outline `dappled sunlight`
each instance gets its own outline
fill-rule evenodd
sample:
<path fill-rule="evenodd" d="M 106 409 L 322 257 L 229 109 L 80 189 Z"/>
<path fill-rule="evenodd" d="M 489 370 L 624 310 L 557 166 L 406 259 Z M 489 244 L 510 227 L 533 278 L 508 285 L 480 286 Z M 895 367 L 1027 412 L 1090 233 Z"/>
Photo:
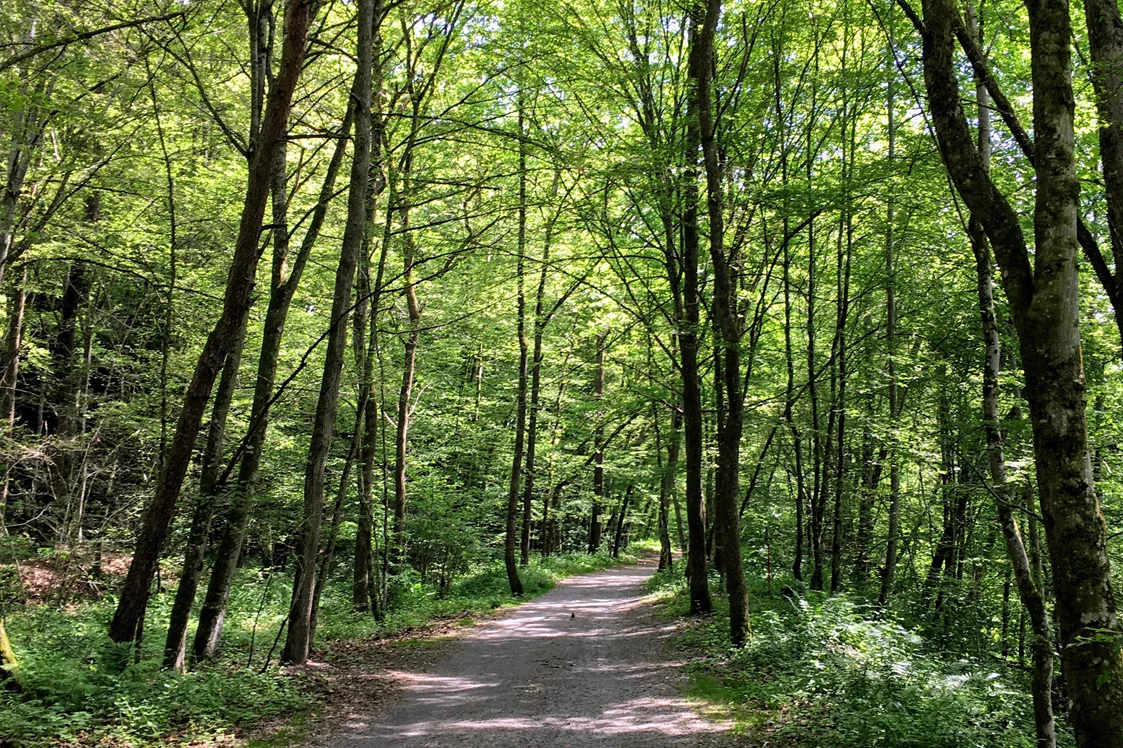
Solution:
<path fill-rule="evenodd" d="M 363 746 L 529 746 L 548 745 L 691 746 L 728 730 L 728 725 L 698 716 L 676 687 L 680 660 L 664 658 L 663 644 L 675 630 L 675 625 L 656 620 L 646 609 L 641 585 L 652 570 L 646 565 L 609 570 L 568 580 L 546 595 L 469 634 L 430 672 L 390 672 L 401 689 L 400 700 L 376 717 L 352 719 L 347 740 Z"/>

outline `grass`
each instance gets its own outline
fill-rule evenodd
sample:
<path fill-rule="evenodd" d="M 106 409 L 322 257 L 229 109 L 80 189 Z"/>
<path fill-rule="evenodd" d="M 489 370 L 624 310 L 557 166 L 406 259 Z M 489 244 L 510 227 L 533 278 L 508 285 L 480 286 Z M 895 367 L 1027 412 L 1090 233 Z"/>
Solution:
<path fill-rule="evenodd" d="M 676 644 L 696 656 L 691 666 L 689 693 L 736 723 L 736 731 L 773 746 L 831 746 L 839 748 L 1014 748 L 1034 746 L 1032 709 L 1024 674 L 940 650 L 915 633 L 855 598 L 810 593 L 791 599 L 768 594 L 760 580 L 751 581 L 752 638 L 743 649 L 733 649 L 728 642 L 728 613 L 725 599 L 715 598 L 715 614 L 692 621 L 676 638 Z M 664 615 L 683 618 L 689 613 L 685 583 L 677 572 L 655 575 L 649 586 L 663 602 Z M 1060 735 L 1060 745 L 1071 745 L 1070 735 Z"/>
<path fill-rule="evenodd" d="M 276 666 L 276 654 L 269 656 L 287 609 L 290 581 L 285 575 L 245 569 L 233 589 L 220 658 L 194 671 L 180 675 L 160 669 L 164 633 L 173 596 L 171 590 L 152 596 L 139 661 L 134 663 L 134 648 L 112 644 L 105 634 L 116 601 L 108 598 L 65 606 L 30 605 L 9 610 L 5 622 L 20 661 L 21 693 L 0 689 L 0 748 L 39 748 L 51 745 L 135 746 L 229 740 L 236 733 L 264 719 L 277 719 L 287 724 L 260 747 L 287 745 L 300 738 L 316 705 L 299 673 Z M 488 564 L 454 582 L 443 598 L 432 587 L 414 579 L 403 591 L 399 607 L 380 623 L 351 609 L 349 584 L 344 573 L 337 573 L 325 588 L 317 632 L 316 647 L 330 647 L 333 642 L 400 635 L 440 619 L 462 626 L 472 625 L 478 617 L 549 591 L 559 579 L 608 567 L 620 562 L 604 554 L 558 556 L 535 560 L 522 574 L 526 594 L 517 599 L 510 594 L 502 563 Z M 398 640 L 402 646 L 426 648 L 441 645 L 440 637 Z"/>

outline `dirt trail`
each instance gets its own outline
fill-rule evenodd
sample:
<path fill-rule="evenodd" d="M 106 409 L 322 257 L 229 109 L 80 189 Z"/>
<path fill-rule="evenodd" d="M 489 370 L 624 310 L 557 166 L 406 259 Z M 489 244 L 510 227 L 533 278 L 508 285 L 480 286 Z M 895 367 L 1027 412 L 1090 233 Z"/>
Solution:
<path fill-rule="evenodd" d="M 651 562 L 589 574 L 565 580 L 547 594 L 477 628 L 455 644 L 425 672 L 392 672 L 401 689 L 397 697 L 365 718 L 351 720 L 323 744 L 335 748 L 482 746 L 492 748 L 539 746 L 604 746 L 668 748 L 724 745 L 728 725 L 701 718 L 681 695 L 683 678 L 678 669 L 680 664 L 664 646 L 675 625 L 657 619 L 642 600 L 644 580 L 655 570 Z"/>

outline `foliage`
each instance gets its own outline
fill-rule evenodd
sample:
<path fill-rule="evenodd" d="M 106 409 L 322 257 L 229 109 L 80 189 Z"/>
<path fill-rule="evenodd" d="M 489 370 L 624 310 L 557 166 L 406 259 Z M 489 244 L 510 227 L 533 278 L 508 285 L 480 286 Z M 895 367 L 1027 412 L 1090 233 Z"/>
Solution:
<path fill-rule="evenodd" d="M 146 640 L 142 660 L 136 664 L 132 646 L 112 644 L 104 635 L 113 600 L 77 604 L 65 609 L 40 605 L 12 610 L 7 622 L 20 646 L 20 693 L 0 689 L 0 743 L 25 748 L 66 743 L 155 744 L 171 738 L 182 740 L 216 739 L 250 727 L 261 720 L 302 713 L 314 707 L 298 673 L 272 665 L 263 669 L 264 656 L 287 610 L 289 580 L 279 573 L 271 576 L 247 569 L 240 577 L 231 606 L 227 639 L 220 659 L 183 674 L 161 669 L 159 640 Z M 325 591 L 317 642 L 330 650 L 331 641 L 362 637 L 383 637 L 414 629 L 433 621 L 484 615 L 519 601 L 511 596 L 501 564 L 489 563 L 460 578 L 443 597 L 433 585 L 415 584 L 407 601 L 381 623 L 351 610 L 349 585 L 337 577 Z M 561 578 L 608 567 L 623 560 L 602 554 L 554 556 L 536 560 L 524 573 L 525 599 L 547 592 Z M 167 594 L 155 596 L 146 624 L 157 632 L 165 625 L 169 602 Z"/>
<path fill-rule="evenodd" d="M 753 596 L 752 639 L 742 650 L 729 649 L 723 605 L 711 618 L 690 623 L 675 642 L 699 656 L 692 668 L 692 693 L 725 703 L 738 720 L 740 729 L 757 738 L 768 736 L 782 745 L 827 745 L 857 748 L 1004 748 L 1033 747 L 1033 714 L 1022 671 L 1006 666 L 997 666 L 934 648 L 926 640 L 852 595 L 769 595 L 757 579 Z M 663 573 L 654 578 L 649 586 L 665 598 L 668 615 L 685 616 L 688 604 L 683 583 L 677 576 Z M 1060 734 L 1061 745 L 1071 745 L 1071 734 Z"/>

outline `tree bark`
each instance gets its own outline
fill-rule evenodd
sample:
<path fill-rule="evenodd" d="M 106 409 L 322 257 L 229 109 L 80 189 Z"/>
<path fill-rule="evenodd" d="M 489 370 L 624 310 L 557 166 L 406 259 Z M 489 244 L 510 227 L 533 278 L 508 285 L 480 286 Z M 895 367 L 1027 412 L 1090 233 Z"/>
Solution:
<path fill-rule="evenodd" d="M 150 585 L 155 572 L 161 547 L 168 534 L 205 408 L 215 379 L 235 339 L 238 325 L 250 306 L 259 255 L 259 239 L 269 187 L 269 175 L 285 134 L 292 97 L 302 69 L 307 46 L 306 42 L 315 6 L 308 0 L 288 0 L 285 12 L 285 30 L 280 70 L 268 98 L 258 146 L 251 165 L 243 210 L 221 316 L 205 343 L 186 391 L 175 434 L 162 470 L 154 499 L 147 509 L 134 554 L 109 631 L 110 638 L 117 642 L 133 641 L 145 609 Z"/>
<path fill-rule="evenodd" d="M 265 316 L 254 384 L 254 394 L 242 458 L 217 549 L 192 648 L 192 657 L 199 662 L 216 653 L 220 642 L 226 610 L 249 520 L 268 427 L 270 408 L 287 317 L 310 253 L 320 233 L 345 151 L 353 120 L 355 107 L 351 104 L 340 127 L 340 138 L 327 169 L 309 226 L 290 268 L 287 211 L 287 179 L 284 147 L 279 151 L 270 180 L 274 242 L 270 294 Z"/>
<path fill-rule="evenodd" d="M 897 314 L 895 294 L 896 289 L 895 276 L 894 200 L 892 193 L 887 197 L 885 250 L 886 264 L 886 337 L 889 411 L 891 432 L 895 439 L 897 419 L 899 414 L 898 391 L 896 373 L 896 318 Z M 878 604 L 884 607 L 892 593 L 895 579 L 900 531 L 900 476 L 896 444 L 891 444 L 889 449 L 890 471 L 890 487 L 887 548 L 878 597 Z M 894 83 L 892 74 L 888 82 L 887 101 L 888 138 L 889 142 L 888 158 L 891 165 L 895 156 L 896 129 Z M 890 34 L 890 57 L 892 53 L 893 38 Z"/>
<path fill-rule="evenodd" d="M 1037 478 L 1053 570 L 1064 672 L 1072 705 L 1071 720 L 1079 748 L 1123 746 L 1123 658 L 1114 643 L 1120 634 L 1106 545 L 1106 528 L 1094 489 L 1085 418 L 1086 392 L 1080 343 L 1076 254 L 1078 246 L 1078 184 L 1075 172 L 1069 10 L 1067 0 L 1033 0 L 1029 1 L 1037 175 L 1034 268 L 1015 212 L 987 175 L 964 115 L 954 67 L 955 6 L 948 0 L 925 0 L 924 66 L 931 113 L 943 158 L 958 192 L 980 223 L 996 255 L 1020 344 L 1033 429 Z"/>
<path fill-rule="evenodd" d="M 15 413 L 19 360 L 22 350 L 22 341 L 24 318 L 26 306 L 26 290 L 28 278 L 28 266 L 24 264 L 18 281 L 10 297 L 8 313 L 8 325 L 5 337 L 5 363 L 2 378 L 0 382 L 0 418 L 4 419 L 4 433 L 11 438 L 15 427 Z M 0 491 L 0 536 L 7 535 L 6 516 L 7 501 L 10 488 L 10 466 L 4 470 L 3 482 Z"/>
<path fill-rule="evenodd" d="M 620 549 L 623 536 L 623 529 L 625 525 L 631 495 L 634 487 L 630 484 L 625 492 L 623 500 L 617 516 L 616 528 L 613 545 L 612 554 L 612 558 L 619 558 Z"/>
<path fill-rule="evenodd" d="M 708 584 L 705 505 L 702 487 L 702 470 L 704 447 L 704 422 L 698 359 L 700 327 L 700 302 L 698 281 L 699 249 L 699 220 L 698 157 L 702 137 L 698 114 L 698 62 L 689 62 L 688 67 L 686 105 L 685 169 L 681 179 L 684 203 L 681 225 L 682 233 L 682 312 L 678 334 L 681 357 L 680 367 L 683 389 L 683 412 L 686 479 L 685 499 L 687 514 L 688 538 L 687 572 L 691 615 L 712 613 L 713 605 Z M 695 47 L 691 44 L 691 56 Z"/>
<path fill-rule="evenodd" d="M 405 346 L 402 379 L 397 406 L 397 420 L 395 440 L 395 490 L 393 507 L 394 521 L 394 540 L 390 555 L 392 574 L 399 574 L 404 567 L 406 550 L 406 503 L 407 499 L 406 466 L 411 399 L 414 381 L 420 322 L 421 310 L 417 295 L 414 274 L 414 251 L 412 237 L 409 231 L 409 206 L 407 201 L 401 209 L 403 238 L 403 251 L 405 295 L 409 325 Z"/>
<path fill-rule="evenodd" d="M 659 527 L 661 551 L 660 555 L 659 570 L 670 570 L 673 565 L 673 551 L 670 534 L 669 521 L 670 503 L 674 494 L 677 477 L 679 445 L 681 430 L 681 410 L 672 406 L 671 415 L 671 430 L 666 440 L 666 461 L 664 465 L 660 459 L 660 508 Z M 658 413 L 655 404 L 654 422 L 658 425 Z"/>
<path fill-rule="evenodd" d="M 605 348 L 608 332 L 600 332 L 597 338 L 596 366 L 594 384 L 594 396 L 598 404 L 594 440 L 594 463 L 593 490 L 594 494 L 588 534 L 588 553 L 593 554 L 599 550 L 602 532 L 600 514 L 605 493 L 604 468 L 604 416 L 603 405 L 605 374 Z"/>
<path fill-rule="evenodd" d="M 979 305 L 984 336 L 985 358 L 983 385 L 982 412 L 987 444 L 991 482 L 996 495 L 999 520 L 1020 598 L 1029 616 L 1034 638 L 1031 649 L 1033 665 L 1031 685 L 1038 748 L 1054 748 L 1056 739 L 1052 702 L 1053 661 L 1053 633 L 1045 600 L 1033 577 L 1030 561 L 1014 514 L 1007 484 L 999 412 L 1000 339 L 994 308 L 992 273 L 989 252 L 981 222 L 972 217 L 969 228 L 972 247 L 976 259 Z M 980 99 L 980 109 L 986 106 L 985 99 Z M 1003 594 L 1008 597 L 1009 585 Z"/>
<path fill-rule="evenodd" d="M 187 628 L 200 580 L 219 488 L 217 484 L 220 471 L 227 419 L 238 382 L 238 375 L 248 320 L 244 318 L 223 368 L 214 400 L 202 463 L 199 491 L 189 530 L 183 567 L 169 619 L 164 655 L 164 668 L 182 670 L 185 662 Z"/>
<path fill-rule="evenodd" d="M 518 523 L 522 465 L 525 451 L 528 381 L 528 344 L 526 332 L 525 266 L 527 208 L 526 203 L 526 151 L 525 138 L 519 137 L 519 150 L 517 256 L 517 340 L 519 351 L 518 362 L 515 435 L 506 515 L 505 538 L 505 566 L 511 593 L 516 596 L 523 594 L 523 586 L 519 576 L 516 550 L 519 544 Z M 529 544 L 530 516 L 525 516 L 523 520 L 523 535 L 526 539 L 523 551 L 523 563 L 529 563 Z M 518 127 L 521 135 L 525 128 L 521 90 L 518 97 Z"/>
<path fill-rule="evenodd" d="M 715 64 L 714 38 L 721 14 L 721 0 L 708 0 L 695 6 L 689 63 L 690 76 L 695 80 L 698 116 L 706 181 L 710 252 L 714 282 L 712 307 L 720 354 L 724 396 L 724 414 L 719 415 L 718 452 L 714 503 L 716 524 L 720 534 L 726 589 L 729 601 L 731 641 L 736 648 L 744 645 L 748 631 L 748 595 L 744 575 L 741 547 L 739 508 L 740 443 L 743 429 L 744 405 L 741 359 L 742 330 L 737 303 L 739 257 L 736 247 L 726 250 L 724 236 L 723 169 L 719 153 L 718 126 L 713 109 L 712 77 Z"/>
<path fill-rule="evenodd" d="M 325 474 L 337 417 L 340 381 L 346 350 L 352 291 L 358 258 L 368 227 L 368 184 L 371 160 L 371 112 L 373 56 L 374 0 L 357 0 L 358 41 L 355 98 L 355 126 L 354 151 L 348 196 L 348 209 L 335 283 L 323 374 L 313 425 L 305 473 L 303 519 L 299 532 L 301 552 L 297 559 L 285 646 L 281 656 L 283 662 L 302 664 L 307 661 L 314 633 L 315 582 L 323 511 Z"/>
<path fill-rule="evenodd" d="M 1084 4 L 1089 46 L 1093 65 L 1091 79 L 1096 96 L 1099 130 L 1100 157 L 1102 166 L 1114 271 L 1097 272 L 1111 301 L 1120 337 L 1123 342 L 1123 20 L 1116 0 L 1086 0 Z"/>

